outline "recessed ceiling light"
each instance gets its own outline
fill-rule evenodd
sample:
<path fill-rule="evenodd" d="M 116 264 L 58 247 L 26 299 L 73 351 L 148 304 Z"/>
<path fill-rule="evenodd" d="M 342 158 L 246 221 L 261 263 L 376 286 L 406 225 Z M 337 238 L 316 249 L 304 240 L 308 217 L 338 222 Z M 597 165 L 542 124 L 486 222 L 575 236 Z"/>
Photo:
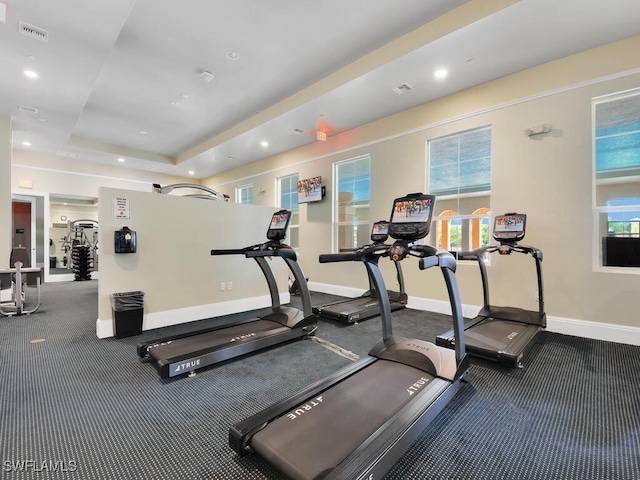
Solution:
<path fill-rule="evenodd" d="M 182 106 L 182 103 L 181 103 L 177 101 L 172 101 L 170 102 L 172 106 L 178 107 Z"/>
<path fill-rule="evenodd" d="M 185 93 L 183 93 L 179 96 L 183 99 L 188 99 L 190 98 L 189 94 Z"/>
<path fill-rule="evenodd" d="M 39 75 L 34 71 L 30 70 L 26 70 L 23 72 L 26 77 L 33 79 L 38 78 Z"/>
<path fill-rule="evenodd" d="M 189 175 L 193 175 L 196 173 L 192 170 L 189 170 L 188 173 Z"/>
<path fill-rule="evenodd" d="M 440 79 L 442 79 L 446 77 L 448 73 L 447 69 L 441 68 L 437 70 L 434 73 L 435 78 Z"/>
<path fill-rule="evenodd" d="M 121 157 L 120 156 L 117 160 L 118 162 L 123 163 L 125 162 L 125 159 Z"/>
<path fill-rule="evenodd" d="M 240 57 L 238 53 L 234 51 L 229 51 L 225 53 L 227 57 L 232 60 L 238 60 Z"/>
<path fill-rule="evenodd" d="M 32 144 L 28 141 L 24 141 L 23 140 L 22 145 L 27 146 L 31 146 Z"/>
<path fill-rule="evenodd" d="M 259 144 L 263 147 L 268 147 L 269 145 L 270 144 L 266 141 L 263 141 Z"/>
<path fill-rule="evenodd" d="M 40 122 L 44 122 L 46 121 L 45 119 L 41 117 L 37 117 L 36 120 L 36 121 Z"/>
<path fill-rule="evenodd" d="M 140 129 L 139 134 L 143 135 L 147 135 L 148 133 L 148 131 L 142 130 L 141 131 Z"/>

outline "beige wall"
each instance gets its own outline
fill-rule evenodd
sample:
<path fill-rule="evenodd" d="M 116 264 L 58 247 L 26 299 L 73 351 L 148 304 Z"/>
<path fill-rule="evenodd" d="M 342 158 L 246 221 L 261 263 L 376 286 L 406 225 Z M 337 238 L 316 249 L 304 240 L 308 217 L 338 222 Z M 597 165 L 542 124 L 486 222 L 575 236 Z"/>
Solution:
<path fill-rule="evenodd" d="M 593 251 L 591 98 L 605 94 L 640 87 L 640 36 L 554 62 L 423 105 L 330 138 L 326 144 L 320 142 L 207 179 L 202 183 L 232 195 L 235 186 L 250 183 L 267 190 L 264 196 L 255 196 L 256 204 L 275 204 L 276 177 L 298 172 L 301 179 L 321 174 L 327 183 L 327 198 L 320 204 L 301 205 L 300 219 L 300 259 L 311 282 L 363 288 L 367 286 L 363 268 L 345 264 L 322 265 L 317 262 L 318 254 L 331 251 L 331 176 L 333 163 L 366 154 L 371 156 L 372 220 L 388 217 L 393 198 L 411 192 L 428 190 L 426 183 L 426 144 L 429 139 L 485 125 L 492 125 L 492 185 L 491 208 L 494 213 L 517 211 L 528 214 L 528 230 L 524 243 L 542 248 L 547 314 L 574 324 L 573 332 L 579 335 L 586 321 L 635 328 L 640 327 L 636 297 L 640 287 L 640 275 L 592 272 Z M 512 257 L 494 258 L 489 269 L 492 303 L 537 309 L 535 301 L 535 267 L 532 259 Z M 446 299 L 444 285 L 438 273 L 420 271 L 408 262 L 404 269 L 408 292 L 411 296 L 442 301 Z M 477 265 L 460 263 L 457 275 L 464 304 L 481 305 L 482 299 Z M 546 135 L 527 137 L 522 129 L 543 123 L 552 123 L 553 131 Z M 391 274 L 385 273 L 387 280 L 392 282 Z"/>
<path fill-rule="evenodd" d="M 256 262 L 241 255 L 210 256 L 211 249 L 237 249 L 266 241 L 266 233 L 274 208 L 215 201 L 119 189 L 101 188 L 99 195 L 100 252 L 98 336 L 108 336 L 112 315 L 110 294 L 135 291 L 145 291 L 144 330 L 270 305 L 268 287 Z M 114 232 L 124 225 L 137 232 L 137 252 L 133 254 L 114 254 Z M 270 261 L 281 291 L 287 293 L 287 267 L 278 259 Z M 113 198 L 126 198 L 130 207 L 130 219 L 114 218 Z M 253 305 L 250 300 L 259 297 L 264 297 L 259 305 Z M 225 282 L 225 290 L 220 289 L 221 282 Z"/>
<path fill-rule="evenodd" d="M 6 261 L 0 261 L 0 267 L 8 266 L 11 249 L 11 227 L 12 223 L 11 208 L 11 157 L 12 153 L 11 148 L 12 144 L 11 139 L 11 121 L 10 117 L 0 115 L 0 258 L 8 260 Z"/>

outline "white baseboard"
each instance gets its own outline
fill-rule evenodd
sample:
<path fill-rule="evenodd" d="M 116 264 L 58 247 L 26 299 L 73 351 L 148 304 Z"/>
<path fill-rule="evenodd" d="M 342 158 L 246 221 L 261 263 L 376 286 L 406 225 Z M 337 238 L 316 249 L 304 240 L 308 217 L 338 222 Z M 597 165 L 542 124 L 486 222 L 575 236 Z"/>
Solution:
<path fill-rule="evenodd" d="M 69 282 L 75 281 L 75 273 L 63 273 L 61 274 L 49 274 L 46 279 L 46 283 L 50 283 Z M 91 273 L 91 280 L 99 280 L 99 271 L 95 271 Z"/>
<path fill-rule="evenodd" d="M 640 328 L 620 325 L 551 316 L 547 315 L 547 331 L 586 338 L 640 346 Z M 419 297 L 409 296 L 407 306 L 414 309 L 451 315 L 450 302 Z M 309 290 L 349 297 L 355 297 L 363 294 L 364 290 L 334 285 L 313 282 L 309 282 Z M 464 318 L 474 318 L 480 310 L 480 306 L 462 304 Z"/>
<path fill-rule="evenodd" d="M 362 289 L 355 288 L 336 285 L 313 282 L 308 282 L 308 288 L 312 291 L 354 298 L 362 295 L 366 290 Z"/>
<path fill-rule="evenodd" d="M 614 324 L 556 317 L 551 317 L 547 315 L 547 330 L 553 332 L 563 334 L 607 341 L 618 343 L 640 346 L 640 328 Z"/>
<path fill-rule="evenodd" d="M 211 318 L 263 308 L 271 307 L 271 299 L 269 295 L 216 303 L 166 311 L 149 313 L 143 315 L 143 331 L 205 319 Z M 96 324 L 96 336 L 101 339 L 114 336 L 114 330 L 113 319 L 97 319 Z M 288 292 L 280 292 L 280 301 L 283 305 L 290 302 L 290 296 Z"/>

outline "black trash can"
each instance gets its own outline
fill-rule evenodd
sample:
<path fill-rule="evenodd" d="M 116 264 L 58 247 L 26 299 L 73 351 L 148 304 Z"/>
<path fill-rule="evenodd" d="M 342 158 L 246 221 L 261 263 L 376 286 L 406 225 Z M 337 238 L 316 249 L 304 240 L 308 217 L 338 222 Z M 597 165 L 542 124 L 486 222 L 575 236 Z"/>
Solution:
<path fill-rule="evenodd" d="M 138 291 L 131 292 L 124 292 L 111 294 L 111 301 L 114 323 L 114 337 L 118 339 L 142 334 L 143 313 L 144 305 L 144 292 Z"/>

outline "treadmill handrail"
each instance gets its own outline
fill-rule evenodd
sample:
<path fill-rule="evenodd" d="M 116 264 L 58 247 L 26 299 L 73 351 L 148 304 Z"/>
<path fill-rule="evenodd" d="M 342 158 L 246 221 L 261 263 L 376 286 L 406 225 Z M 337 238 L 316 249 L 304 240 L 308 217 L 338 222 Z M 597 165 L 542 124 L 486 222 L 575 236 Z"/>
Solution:
<path fill-rule="evenodd" d="M 297 281 L 301 290 L 302 312 L 305 318 L 313 315 L 309 291 L 306 279 L 297 261 L 297 256 L 295 250 L 287 244 L 272 241 L 254 245 L 240 249 L 212 249 L 209 253 L 213 256 L 230 255 L 238 254 L 243 255 L 247 258 L 253 258 L 258 264 L 265 277 L 269 288 L 272 305 L 274 309 L 280 306 L 279 294 L 276 281 L 272 271 L 264 257 L 281 257 Z"/>
<path fill-rule="evenodd" d="M 332 263 L 336 262 L 357 261 L 361 259 L 362 253 L 360 250 L 356 250 L 352 251 L 330 254 L 319 254 L 319 263 Z"/>
<path fill-rule="evenodd" d="M 438 266 L 443 274 L 447 288 L 452 312 L 455 343 L 455 353 L 457 362 L 462 363 L 465 359 L 466 351 L 464 337 L 464 320 L 460 297 L 455 276 L 456 261 L 452 254 L 447 251 L 441 250 L 434 255 L 421 259 L 419 267 L 425 269 Z"/>
<path fill-rule="evenodd" d="M 239 249 L 213 249 L 209 252 L 212 256 L 229 255 L 239 254 L 244 255 L 248 258 L 276 256 L 285 257 L 289 258 L 293 260 L 297 260 L 297 255 L 294 249 L 288 245 L 278 242 L 266 242 Z"/>
<path fill-rule="evenodd" d="M 499 252 L 504 255 L 508 255 L 513 252 L 531 255 L 535 261 L 536 269 L 538 293 L 538 319 L 541 326 L 546 327 L 546 317 L 544 303 L 544 294 L 542 270 L 541 264 L 543 259 L 543 254 L 540 249 L 532 246 L 521 245 L 516 243 L 502 243 L 498 245 L 488 245 L 474 250 L 470 252 L 462 252 L 457 256 L 463 255 L 470 260 L 474 258 L 477 260 L 480 270 L 483 290 L 484 308 L 488 310 L 490 308 L 489 291 L 487 271 L 484 259 L 484 253 L 490 253 Z"/>

